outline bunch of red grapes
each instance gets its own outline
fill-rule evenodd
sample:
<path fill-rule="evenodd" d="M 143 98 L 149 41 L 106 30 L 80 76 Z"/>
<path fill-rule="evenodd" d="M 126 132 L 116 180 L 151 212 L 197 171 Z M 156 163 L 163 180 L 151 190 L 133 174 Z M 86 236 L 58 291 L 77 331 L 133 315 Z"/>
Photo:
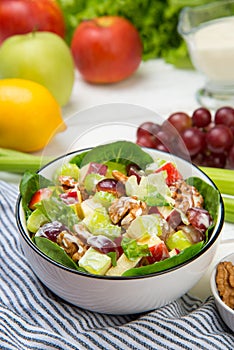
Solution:
<path fill-rule="evenodd" d="M 214 113 L 213 118 L 211 112 L 207 108 L 201 107 L 195 110 L 191 116 L 183 112 L 176 112 L 170 115 L 162 125 L 152 122 L 145 122 L 138 127 L 137 132 L 137 139 L 136 143 L 141 146 L 155 149 L 171 153 L 179 156 L 183 158 L 190 158 L 192 162 L 198 165 L 203 166 L 234 169 L 234 108 L 226 106 L 220 108 Z"/>

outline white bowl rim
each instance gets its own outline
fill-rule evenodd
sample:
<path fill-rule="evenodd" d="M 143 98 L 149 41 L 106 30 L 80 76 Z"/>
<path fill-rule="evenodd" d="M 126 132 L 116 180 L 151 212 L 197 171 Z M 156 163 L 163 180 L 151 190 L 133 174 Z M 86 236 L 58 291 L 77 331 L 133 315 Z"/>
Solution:
<path fill-rule="evenodd" d="M 232 309 L 227 305 L 224 302 L 221 298 L 218 292 L 216 283 L 215 279 L 217 267 L 220 262 L 226 261 L 230 261 L 230 257 L 232 257 L 234 260 L 234 253 L 230 253 L 224 257 L 217 262 L 212 271 L 210 279 L 210 285 L 212 293 L 215 299 L 224 310 L 225 308 L 225 311 L 231 313 L 234 317 L 234 309 Z M 234 262 L 233 263 L 234 265 Z"/>
<path fill-rule="evenodd" d="M 196 255 L 189 259 L 175 266 L 165 270 L 145 275 L 133 276 L 106 276 L 90 274 L 67 267 L 55 261 L 50 258 L 37 248 L 29 236 L 25 231 L 20 218 L 20 214 L 21 202 L 22 198 L 20 194 L 17 199 L 15 211 L 16 221 L 18 227 L 21 235 L 24 240 L 34 251 L 36 253 L 43 258 L 47 260 L 51 264 L 71 273 L 94 279 L 114 280 L 119 281 L 138 279 L 152 278 L 153 277 L 167 274 L 193 262 L 195 260 L 208 250 L 215 242 L 218 238 L 222 229 L 224 221 L 224 205 L 221 194 L 220 197 L 219 209 L 220 217 L 220 221 L 217 225 L 215 234 L 211 237 L 207 243 Z M 90 150 L 95 147 L 88 147 L 81 149 L 72 151 L 57 157 L 39 169 L 36 173 L 40 173 L 44 169 L 61 159 L 67 157 Z M 219 192 L 218 188 L 215 184 L 199 167 L 192 163 L 173 154 L 170 155 L 189 164 L 198 169 L 211 183 L 215 189 Z M 151 151 L 164 155 L 169 153 L 157 150 L 149 148 L 142 148 L 149 152 Z"/>

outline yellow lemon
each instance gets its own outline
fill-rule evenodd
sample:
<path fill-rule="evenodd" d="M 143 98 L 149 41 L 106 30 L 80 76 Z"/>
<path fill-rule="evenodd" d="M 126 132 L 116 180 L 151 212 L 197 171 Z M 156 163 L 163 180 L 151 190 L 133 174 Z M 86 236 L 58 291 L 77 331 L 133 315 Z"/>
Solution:
<path fill-rule="evenodd" d="M 58 103 L 47 88 L 35 82 L 21 79 L 4 79 L 0 81 L 0 147 L 13 149 L 25 152 L 30 152 L 37 151 L 43 148 L 56 133 L 67 129 L 63 120 L 61 109 Z"/>

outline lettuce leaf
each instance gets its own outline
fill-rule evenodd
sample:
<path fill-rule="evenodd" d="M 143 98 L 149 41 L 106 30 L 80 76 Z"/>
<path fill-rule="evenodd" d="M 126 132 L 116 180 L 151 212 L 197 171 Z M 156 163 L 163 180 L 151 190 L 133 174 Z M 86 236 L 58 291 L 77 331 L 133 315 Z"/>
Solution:
<path fill-rule="evenodd" d="M 139 257 L 149 256 L 151 255 L 147 244 L 141 245 L 137 244 L 137 242 L 135 239 L 127 238 L 129 237 L 124 237 L 122 240 L 121 245 L 125 254 L 129 260 L 135 260 Z"/>
<path fill-rule="evenodd" d="M 36 208 L 40 210 L 51 222 L 54 221 L 58 221 L 60 222 L 69 228 L 72 229 L 74 225 L 78 223 L 79 221 L 78 217 L 75 212 L 71 206 L 65 204 L 56 194 L 52 194 L 52 195 L 49 199 L 45 199 L 40 202 L 36 203 Z"/>

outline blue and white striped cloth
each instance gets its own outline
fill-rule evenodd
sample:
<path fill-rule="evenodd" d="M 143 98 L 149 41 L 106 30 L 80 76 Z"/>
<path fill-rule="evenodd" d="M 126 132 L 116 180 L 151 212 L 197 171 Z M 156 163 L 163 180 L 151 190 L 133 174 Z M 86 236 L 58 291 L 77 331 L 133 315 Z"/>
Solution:
<path fill-rule="evenodd" d="M 17 187 L 0 181 L 0 301 L 0 349 L 14 350 L 35 349 L 41 350 L 54 349 L 68 350 L 75 349 L 122 349 L 215 349 L 234 349 L 234 334 L 225 326 L 218 313 L 212 297 L 210 297 L 204 302 L 188 295 L 183 297 L 167 306 L 144 314 L 121 316 L 103 315 L 90 312 L 68 304 L 56 296 L 37 279 L 21 250 L 14 214 L 16 200 L 18 193 Z"/>

